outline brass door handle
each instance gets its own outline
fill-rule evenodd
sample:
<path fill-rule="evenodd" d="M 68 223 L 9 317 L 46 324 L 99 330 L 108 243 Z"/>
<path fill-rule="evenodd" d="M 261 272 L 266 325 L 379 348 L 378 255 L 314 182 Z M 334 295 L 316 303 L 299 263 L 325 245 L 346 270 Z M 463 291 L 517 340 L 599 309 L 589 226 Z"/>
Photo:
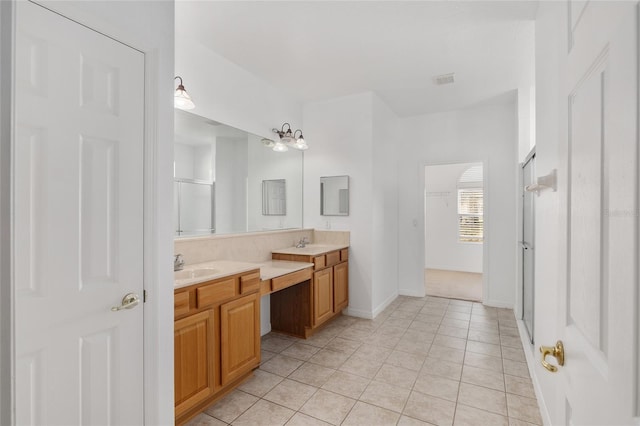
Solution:
<path fill-rule="evenodd" d="M 558 368 L 546 361 L 547 354 L 556 358 L 559 366 L 564 366 L 564 347 L 562 341 L 558 340 L 554 347 L 546 346 L 541 346 L 539 349 L 542 355 L 541 363 L 548 371 L 553 372 L 557 372 Z"/>
<path fill-rule="evenodd" d="M 140 300 L 138 295 L 134 293 L 129 293 L 123 297 L 122 301 L 120 306 L 115 306 L 110 309 L 113 311 L 119 311 L 125 309 L 131 309 L 138 305 Z"/>

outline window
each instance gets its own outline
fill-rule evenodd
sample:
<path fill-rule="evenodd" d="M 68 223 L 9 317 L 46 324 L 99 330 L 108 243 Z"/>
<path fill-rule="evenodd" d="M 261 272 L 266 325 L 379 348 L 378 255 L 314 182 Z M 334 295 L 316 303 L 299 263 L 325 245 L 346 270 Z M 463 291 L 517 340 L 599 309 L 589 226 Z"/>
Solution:
<path fill-rule="evenodd" d="M 461 176 L 458 182 L 458 201 L 459 233 L 458 237 L 460 242 L 483 243 L 483 188 L 482 165 L 476 165 L 467 169 Z"/>

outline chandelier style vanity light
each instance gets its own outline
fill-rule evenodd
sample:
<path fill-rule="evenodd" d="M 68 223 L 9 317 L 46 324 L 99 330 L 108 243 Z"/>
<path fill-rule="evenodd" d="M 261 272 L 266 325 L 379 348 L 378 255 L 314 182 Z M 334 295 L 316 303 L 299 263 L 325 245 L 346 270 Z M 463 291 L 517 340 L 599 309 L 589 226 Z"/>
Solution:
<path fill-rule="evenodd" d="M 186 91 L 181 77 L 177 75 L 173 80 L 179 79 L 179 83 L 175 91 L 174 96 L 174 108 L 177 108 L 185 110 L 190 110 L 196 107 L 191 98 Z"/>
<path fill-rule="evenodd" d="M 300 150 L 305 150 L 309 148 L 305 141 L 301 130 L 299 128 L 292 133 L 291 125 L 285 122 L 281 127 L 281 129 L 273 128 L 272 131 L 279 135 L 279 141 L 273 143 L 272 149 L 277 152 L 285 152 L 290 147 Z"/>

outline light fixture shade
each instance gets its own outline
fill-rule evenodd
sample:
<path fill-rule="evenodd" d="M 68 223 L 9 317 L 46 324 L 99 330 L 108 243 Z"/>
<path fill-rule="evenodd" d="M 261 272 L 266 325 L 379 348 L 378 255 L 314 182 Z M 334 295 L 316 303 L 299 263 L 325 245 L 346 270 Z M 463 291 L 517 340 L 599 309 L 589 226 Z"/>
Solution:
<path fill-rule="evenodd" d="M 288 151 L 288 146 L 280 141 L 279 141 L 277 142 L 276 142 L 272 149 L 277 152 L 284 152 Z"/>
<path fill-rule="evenodd" d="M 303 137 L 301 137 L 297 139 L 294 145 L 295 148 L 299 150 L 306 150 L 309 148 L 305 141 Z"/>
<path fill-rule="evenodd" d="M 190 110 L 196 107 L 195 105 L 183 86 L 182 78 L 179 76 L 177 76 L 173 79 L 179 79 L 180 81 L 178 85 L 174 94 L 174 108 L 177 108 L 185 110 Z"/>

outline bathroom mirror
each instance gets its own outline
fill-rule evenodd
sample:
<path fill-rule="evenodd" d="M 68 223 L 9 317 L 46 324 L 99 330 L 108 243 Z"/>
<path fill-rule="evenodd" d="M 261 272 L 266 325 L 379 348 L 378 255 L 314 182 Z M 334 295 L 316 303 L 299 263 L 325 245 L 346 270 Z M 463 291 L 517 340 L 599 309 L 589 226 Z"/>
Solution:
<path fill-rule="evenodd" d="M 320 182 L 321 210 L 320 214 L 324 216 L 349 216 L 349 176 L 330 176 L 328 177 L 321 177 Z"/>
<path fill-rule="evenodd" d="M 188 237 L 200 235 L 237 233 L 298 228 L 302 227 L 302 177 L 303 156 L 301 151 L 291 149 L 286 152 L 276 152 L 262 144 L 263 138 L 192 113 L 175 109 L 174 162 L 174 236 L 179 237 Z M 264 182 L 276 182 L 270 192 L 280 197 L 279 201 L 273 200 L 268 211 L 277 213 L 264 214 Z"/>
<path fill-rule="evenodd" d="M 262 201 L 263 205 L 262 210 L 262 215 L 282 216 L 286 216 L 286 179 L 278 179 L 276 180 L 263 180 L 262 185 Z"/>

